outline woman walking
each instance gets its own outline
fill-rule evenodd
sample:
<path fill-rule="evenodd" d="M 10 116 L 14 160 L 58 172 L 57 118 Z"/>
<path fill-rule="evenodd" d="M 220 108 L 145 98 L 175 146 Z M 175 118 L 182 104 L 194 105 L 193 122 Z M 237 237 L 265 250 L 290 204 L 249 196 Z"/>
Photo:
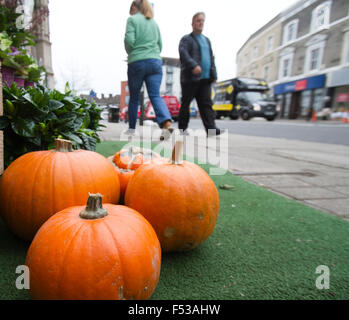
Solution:
<path fill-rule="evenodd" d="M 130 97 L 128 109 L 129 119 L 129 128 L 128 133 L 132 135 L 135 131 L 140 97 L 140 93 L 143 82 L 145 82 L 148 94 L 156 115 L 157 122 L 162 129 L 161 140 L 167 139 L 173 131 L 172 124 L 172 119 L 167 106 L 159 94 L 162 77 L 162 61 L 160 55 L 162 48 L 162 41 L 159 28 L 153 17 L 154 16 L 151 4 L 146 0 L 136 0 L 132 2 L 130 9 L 130 16 L 127 21 L 126 30 L 124 41 L 126 51 L 128 55 L 128 82 Z"/>

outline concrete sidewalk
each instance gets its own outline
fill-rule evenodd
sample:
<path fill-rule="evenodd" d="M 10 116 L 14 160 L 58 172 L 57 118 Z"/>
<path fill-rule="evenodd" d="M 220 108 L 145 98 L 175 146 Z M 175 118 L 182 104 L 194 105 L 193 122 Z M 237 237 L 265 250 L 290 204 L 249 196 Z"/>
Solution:
<path fill-rule="evenodd" d="M 220 167 L 229 169 L 230 172 L 271 191 L 321 210 L 349 221 L 349 147 L 345 146 L 273 138 L 255 137 L 227 133 L 218 139 L 212 138 L 207 139 L 194 136 L 186 137 L 185 146 L 185 153 L 189 156 L 197 159 L 202 162 L 207 162 Z M 104 121 L 106 128 L 100 133 L 101 141 L 120 140 L 122 131 L 128 128 L 125 123 L 109 123 Z M 144 126 L 146 133 L 143 138 L 154 141 L 159 141 L 160 130 L 156 127 L 151 127 Z M 161 144 L 165 148 L 172 149 L 174 140 L 170 140 Z M 143 131 L 141 126 L 137 130 L 140 135 Z"/>

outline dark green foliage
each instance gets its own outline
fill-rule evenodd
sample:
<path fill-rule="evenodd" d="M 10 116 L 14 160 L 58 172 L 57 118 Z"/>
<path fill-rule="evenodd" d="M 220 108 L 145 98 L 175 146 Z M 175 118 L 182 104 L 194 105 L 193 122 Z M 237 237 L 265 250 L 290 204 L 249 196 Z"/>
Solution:
<path fill-rule="evenodd" d="M 37 85 L 34 87 L 20 88 L 14 82 L 11 87 L 3 87 L 4 115 L 0 117 L 0 130 L 4 130 L 4 142 L 5 168 L 14 160 L 25 153 L 32 151 L 45 150 L 53 148 L 55 138 L 61 138 L 71 140 L 75 149 L 79 149 L 94 150 L 99 139 L 98 132 L 103 125 L 99 124 L 101 108 L 94 103 L 88 103 L 85 99 L 75 96 L 68 89 L 64 94 L 56 90 L 51 90 L 41 85 Z"/>

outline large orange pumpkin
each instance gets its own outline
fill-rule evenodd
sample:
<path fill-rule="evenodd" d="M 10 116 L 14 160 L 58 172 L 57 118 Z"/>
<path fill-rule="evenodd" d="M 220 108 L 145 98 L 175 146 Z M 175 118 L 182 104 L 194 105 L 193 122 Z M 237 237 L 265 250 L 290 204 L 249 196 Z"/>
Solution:
<path fill-rule="evenodd" d="M 30 152 L 15 160 L 5 171 L 0 182 L 0 189 L 1 215 L 8 226 L 16 235 L 25 240 L 32 240 L 39 227 L 53 214 L 70 206 L 86 204 L 89 192 L 100 192 L 104 194 L 106 202 L 117 203 L 119 199 L 120 189 L 119 179 L 111 163 L 103 156 L 95 152 L 83 150 L 72 151 L 71 141 L 57 139 L 55 150 Z"/>
<path fill-rule="evenodd" d="M 186 251 L 196 247 L 210 236 L 215 226 L 219 210 L 219 197 L 217 189 L 214 183 L 207 173 L 200 167 L 193 163 L 185 161 L 181 161 L 181 151 L 177 150 L 183 146 L 179 140 L 173 153 L 172 163 L 153 163 L 142 166 L 136 170 L 127 188 L 125 198 L 125 204 L 141 213 L 152 225 L 158 236 L 163 251 Z"/>
<path fill-rule="evenodd" d="M 104 299 L 109 300 L 134 299 L 148 299 L 152 294 L 158 283 L 161 265 L 161 247 L 154 230 L 142 215 L 135 211 L 124 206 L 108 204 L 102 205 L 102 197 L 98 194 L 90 194 L 86 208 L 82 206 L 70 207 L 52 216 L 39 230 L 31 244 L 28 251 L 25 264 L 30 268 L 30 295 L 33 299 L 76 300 Z"/>

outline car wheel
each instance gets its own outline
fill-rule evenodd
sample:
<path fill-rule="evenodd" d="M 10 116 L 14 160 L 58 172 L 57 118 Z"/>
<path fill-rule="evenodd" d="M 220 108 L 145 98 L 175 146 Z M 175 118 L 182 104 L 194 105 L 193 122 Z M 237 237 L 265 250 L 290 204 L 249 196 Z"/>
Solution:
<path fill-rule="evenodd" d="M 231 120 L 238 120 L 238 116 L 234 115 L 231 115 L 229 116 Z"/>
<path fill-rule="evenodd" d="M 275 119 L 275 117 L 267 117 L 267 119 L 266 117 L 267 121 L 274 121 Z"/>
<path fill-rule="evenodd" d="M 248 112 L 247 111 L 243 111 L 241 115 L 241 117 L 244 121 L 248 121 L 250 118 L 250 116 Z"/>

